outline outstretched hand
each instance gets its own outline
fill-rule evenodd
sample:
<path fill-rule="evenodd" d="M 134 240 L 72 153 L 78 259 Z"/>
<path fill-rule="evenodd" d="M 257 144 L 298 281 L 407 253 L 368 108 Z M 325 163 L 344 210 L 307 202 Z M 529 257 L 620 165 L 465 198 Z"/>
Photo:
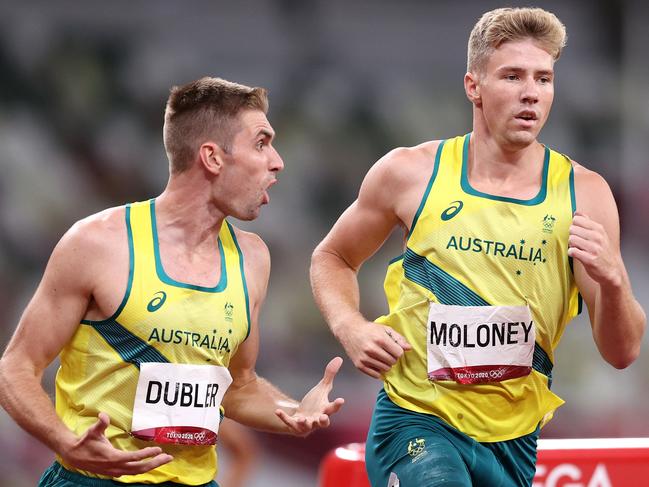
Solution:
<path fill-rule="evenodd" d="M 105 435 L 105 432 L 110 423 L 110 417 L 105 413 L 99 413 L 97 422 L 90 427 L 72 446 L 61 454 L 65 461 L 76 468 L 99 474 L 116 477 L 123 475 L 134 475 L 149 471 L 173 460 L 172 456 L 163 452 L 160 447 L 149 447 L 134 451 L 125 451 L 114 448 Z"/>
<path fill-rule="evenodd" d="M 338 398 L 331 402 L 329 400 L 329 394 L 333 386 L 333 380 L 340 368 L 343 362 L 342 358 L 336 356 L 326 366 L 323 378 L 306 394 L 294 412 L 291 415 L 282 409 L 277 409 L 275 413 L 288 427 L 291 433 L 300 436 L 306 436 L 317 429 L 328 427 L 330 423 L 330 416 L 338 411 L 344 403 L 344 398 Z"/>

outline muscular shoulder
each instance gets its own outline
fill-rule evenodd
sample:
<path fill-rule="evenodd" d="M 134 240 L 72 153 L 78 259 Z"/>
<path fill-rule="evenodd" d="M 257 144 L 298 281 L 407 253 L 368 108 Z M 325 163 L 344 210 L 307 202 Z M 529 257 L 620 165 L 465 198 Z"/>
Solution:
<path fill-rule="evenodd" d="M 63 236 L 54 250 L 53 257 L 64 259 L 70 262 L 77 262 L 82 265 L 76 270 L 80 272 L 93 266 L 107 261 L 110 255 L 123 251 L 128 252 L 125 219 L 125 207 L 114 207 L 94 214 L 76 222 Z"/>
<path fill-rule="evenodd" d="M 373 206 L 387 214 L 395 215 L 405 226 L 410 223 L 434 168 L 436 153 L 441 141 L 431 141 L 412 147 L 401 147 L 393 150 L 380 159 L 369 171 L 361 187 L 359 195 L 359 204 L 369 206 Z"/>
<path fill-rule="evenodd" d="M 588 213 L 592 212 L 595 213 L 600 210 L 602 206 L 615 205 L 611 190 L 607 182 L 601 175 L 594 171 L 588 169 L 575 161 L 572 161 L 574 171 L 575 191 L 576 195 L 577 209 Z"/>
<path fill-rule="evenodd" d="M 232 225 L 238 243 L 244 258 L 244 269 L 246 280 L 251 292 L 254 291 L 257 296 L 264 297 L 270 272 L 271 261 L 268 248 L 262 239 L 255 233 L 244 231 Z"/>
<path fill-rule="evenodd" d="M 66 232 L 57 244 L 49 260 L 45 276 L 47 282 L 52 282 L 55 288 L 61 285 L 76 289 L 81 294 L 92 294 L 96 288 L 97 282 L 96 276 L 105 275 L 105 270 L 117 267 L 117 258 L 128 259 L 128 247 L 126 243 L 126 231 L 124 221 L 124 207 L 106 210 L 78 221 Z"/>
<path fill-rule="evenodd" d="M 68 230 L 61 240 L 64 245 L 71 246 L 81 251 L 96 252 L 106 248 L 112 248 L 117 242 L 125 239 L 127 232 L 125 222 L 125 207 L 121 206 L 107 209 L 78 221 Z"/>
<path fill-rule="evenodd" d="M 422 172 L 429 172 L 433 170 L 437 150 L 441 141 L 431 141 L 412 147 L 400 147 L 393 150 L 388 153 L 377 162 L 368 173 L 368 177 L 373 177 L 380 178 L 384 184 L 389 184 L 402 188 L 417 180 L 421 177 Z"/>

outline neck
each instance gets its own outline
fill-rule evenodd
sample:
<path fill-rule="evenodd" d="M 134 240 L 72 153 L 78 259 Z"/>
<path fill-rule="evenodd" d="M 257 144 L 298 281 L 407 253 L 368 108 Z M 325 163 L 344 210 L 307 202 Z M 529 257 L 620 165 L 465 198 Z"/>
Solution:
<path fill-rule="evenodd" d="M 545 147 L 535 139 L 529 144 L 511 144 L 492 135 L 487 127 L 474 118 L 474 125 L 469 148 L 469 173 L 476 176 L 505 180 L 534 175 L 541 170 Z"/>
<path fill-rule="evenodd" d="M 166 188 L 156 199 L 156 215 L 158 230 L 160 238 L 188 248 L 197 249 L 203 244 L 211 248 L 219 232 L 225 216 L 211 201 L 209 182 L 201 175 L 191 169 L 183 173 L 171 175 Z"/>

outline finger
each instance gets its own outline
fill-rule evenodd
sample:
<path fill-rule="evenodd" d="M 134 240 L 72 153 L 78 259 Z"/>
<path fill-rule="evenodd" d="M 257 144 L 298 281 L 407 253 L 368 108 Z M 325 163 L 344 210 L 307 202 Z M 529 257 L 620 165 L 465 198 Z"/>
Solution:
<path fill-rule="evenodd" d="M 132 462 L 141 461 L 158 455 L 163 454 L 161 447 L 147 447 L 142 449 L 134 451 L 124 452 L 124 460 L 128 462 Z"/>
<path fill-rule="evenodd" d="M 585 265 L 591 265 L 595 259 L 593 255 L 583 250 L 576 247 L 572 247 L 568 249 L 568 256 L 573 258 Z"/>
<path fill-rule="evenodd" d="M 134 475 L 147 472 L 170 462 L 173 460 L 173 456 L 166 453 L 160 453 L 160 454 L 148 460 L 144 461 L 140 460 L 141 461 L 127 462 L 124 466 L 124 473 L 121 475 L 128 474 Z"/>
<path fill-rule="evenodd" d="M 343 398 L 338 398 L 332 402 L 329 403 L 324 409 L 324 411 L 325 415 L 330 416 L 334 414 L 340 410 L 344 403 L 345 402 Z"/>
<path fill-rule="evenodd" d="M 297 424 L 296 421 L 283 410 L 281 409 L 276 409 L 275 413 L 289 428 L 293 430 L 297 428 Z"/>
<path fill-rule="evenodd" d="M 110 418 L 106 413 L 100 412 L 98 415 L 98 420 L 88 429 L 87 434 L 93 436 L 104 436 L 105 431 L 110 424 Z"/>
<path fill-rule="evenodd" d="M 317 424 L 319 420 L 319 418 L 320 417 L 316 418 L 308 417 L 310 418 L 305 418 L 304 427 L 304 432 L 308 432 L 312 431 Z"/>
<path fill-rule="evenodd" d="M 318 427 L 319 428 L 325 428 L 329 426 L 330 424 L 330 420 L 328 415 L 324 414 L 322 414 L 322 416 L 321 414 L 315 423 L 314 421 L 314 426 Z"/>
<path fill-rule="evenodd" d="M 578 248 L 593 254 L 596 254 L 602 247 L 597 243 L 592 241 L 575 235 L 571 235 L 568 240 L 569 248 Z"/>
<path fill-rule="evenodd" d="M 329 417 L 325 414 L 321 414 L 316 417 L 311 417 L 307 418 L 303 428 L 300 433 L 304 434 L 308 434 L 312 432 L 316 429 L 327 427 L 329 424 Z"/>
<path fill-rule="evenodd" d="M 369 376 L 376 379 L 380 379 L 383 377 L 382 376 L 381 372 L 375 369 L 361 365 L 361 366 L 357 367 L 360 371 Z"/>
<path fill-rule="evenodd" d="M 385 373 L 389 371 L 396 362 L 391 358 L 389 363 L 379 361 L 371 358 L 372 357 L 366 357 L 362 359 L 362 365 L 366 366 L 379 372 L 380 373 Z"/>
<path fill-rule="evenodd" d="M 365 352 L 368 358 L 364 361 L 371 359 L 378 363 L 384 364 L 387 368 L 386 371 L 393 366 L 398 360 L 399 356 L 403 354 L 403 350 L 399 347 L 393 342 L 390 346 L 387 342 L 383 345 L 386 349 L 375 347 L 370 349 Z M 388 347 L 392 347 L 392 351 L 398 351 L 398 355 L 396 356 L 386 350 Z M 388 337 L 387 340 L 391 340 Z"/>
<path fill-rule="evenodd" d="M 600 224 L 586 215 L 578 212 L 574 214 L 572 222 L 574 226 L 575 225 L 586 228 L 591 229 L 597 229 Z"/>
<path fill-rule="evenodd" d="M 574 235 L 589 239 L 596 238 L 596 236 L 600 235 L 596 230 L 582 226 L 572 224 L 569 228 L 569 235 Z"/>
<path fill-rule="evenodd" d="M 392 337 L 397 344 L 405 351 L 413 349 L 412 348 L 412 347 L 408 341 L 402 335 L 397 332 L 393 330 L 392 329 L 392 334 L 391 332 Z"/>
<path fill-rule="evenodd" d="M 344 360 L 340 357 L 335 357 L 327 364 L 322 381 L 324 384 L 329 385 L 333 383 L 334 378 L 340 369 L 340 368 Z"/>
<path fill-rule="evenodd" d="M 308 433 L 309 431 L 306 418 L 302 416 L 295 417 L 288 415 L 285 411 L 281 409 L 277 409 L 275 413 L 284 423 L 293 432 L 297 434 L 302 435 Z"/>

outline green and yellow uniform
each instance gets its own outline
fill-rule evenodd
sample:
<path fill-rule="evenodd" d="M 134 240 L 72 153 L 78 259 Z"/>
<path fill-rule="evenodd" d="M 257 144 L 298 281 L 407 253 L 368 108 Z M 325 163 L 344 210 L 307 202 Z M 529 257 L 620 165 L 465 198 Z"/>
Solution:
<path fill-rule="evenodd" d="M 579 312 L 581 302 L 572 272 L 572 263 L 567 254 L 569 228 L 575 208 L 573 167 L 568 158 L 546 147 L 540 189 L 537 195 L 527 200 L 489 195 L 472 188 L 467 178 L 470 134 L 443 141 L 439 146 L 432 175 L 410 229 L 405 252 L 389 264 L 384 286 L 390 312 L 375 321 L 392 327 L 409 341 L 414 350 L 405 353 L 384 377 L 384 392 L 392 404 L 409 412 L 431 415 L 479 443 L 503 442 L 532 434 L 549 419 L 562 400 L 550 391 L 554 351 L 568 322 Z M 485 380 L 474 383 L 430 378 L 429 356 L 432 336 L 441 335 L 439 328 L 431 330 L 430 310 L 437 305 L 469 307 L 528 307 L 535 330 L 535 341 L 530 346 L 530 369 L 519 377 L 498 381 Z M 467 343 L 466 335 L 458 348 L 461 358 L 463 347 L 477 347 L 476 343 Z M 378 402 L 375 420 L 384 410 Z"/>
<path fill-rule="evenodd" d="M 116 448 L 124 450 L 140 449 L 154 444 L 130 435 L 135 395 L 142 364 L 187 364 L 205 366 L 227 367 L 233 354 L 248 335 L 250 327 L 249 303 L 244 271 L 243 257 L 232 227 L 227 221 L 223 222 L 214 250 L 220 258 L 220 279 L 216 287 L 204 287 L 176 281 L 166 274 L 160 257 L 155 211 L 155 200 L 127 205 L 125 210 L 130 262 L 128 285 L 123 301 L 112 317 L 101 321 L 83 321 L 70 342 L 61 352 L 61 365 L 56 378 L 56 409 L 65 424 L 80 436 L 96 421 L 99 412 L 106 412 L 112 421 L 105 434 Z M 217 459 L 215 446 L 166 444 L 162 448 L 174 457 L 173 461 L 149 472 L 138 475 L 120 477 L 118 481 L 128 483 L 153 483 L 174 482 L 190 485 L 210 483 L 216 474 Z M 91 477 L 102 477 L 90 472 L 79 471 L 59 458 L 59 462 L 68 470 Z M 223 413 L 218 404 L 209 413 L 218 415 Z"/>

